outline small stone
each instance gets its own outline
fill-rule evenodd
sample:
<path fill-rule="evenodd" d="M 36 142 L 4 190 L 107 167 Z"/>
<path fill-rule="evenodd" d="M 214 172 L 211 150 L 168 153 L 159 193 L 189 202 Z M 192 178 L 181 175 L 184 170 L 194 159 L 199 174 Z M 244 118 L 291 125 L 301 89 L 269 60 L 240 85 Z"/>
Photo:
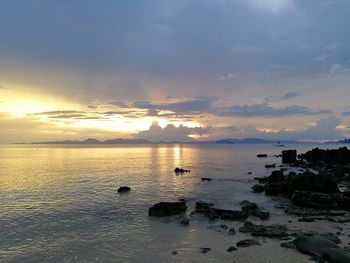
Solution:
<path fill-rule="evenodd" d="M 233 246 L 230 246 L 227 250 L 227 252 L 232 252 L 237 250 L 237 248 Z"/>
<path fill-rule="evenodd" d="M 212 249 L 210 248 L 201 247 L 200 249 L 200 253 L 204 253 L 203 254 L 207 253 Z"/>
<path fill-rule="evenodd" d="M 189 225 L 190 221 L 188 218 L 183 218 L 185 219 L 182 219 L 180 223 L 183 225 Z"/>
<path fill-rule="evenodd" d="M 210 181 L 213 179 L 211 178 L 203 177 L 202 176 L 201 181 Z"/>
<path fill-rule="evenodd" d="M 229 234 L 234 235 L 236 232 L 234 228 L 235 227 L 231 227 L 230 229 L 229 227 Z"/>
<path fill-rule="evenodd" d="M 118 191 L 117 189 L 118 193 L 125 193 L 130 191 L 132 189 L 130 187 L 126 186 L 122 186 L 120 187 L 119 187 Z"/>

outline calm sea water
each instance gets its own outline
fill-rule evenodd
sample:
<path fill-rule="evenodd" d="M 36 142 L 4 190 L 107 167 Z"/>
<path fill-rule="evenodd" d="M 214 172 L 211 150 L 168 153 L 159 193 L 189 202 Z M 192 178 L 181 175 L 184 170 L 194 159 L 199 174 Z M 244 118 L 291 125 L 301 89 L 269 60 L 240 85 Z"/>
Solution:
<path fill-rule="evenodd" d="M 265 196 L 251 193 L 252 177 L 267 175 L 271 171 L 264 168 L 265 163 L 280 162 L 274 157 L 263 159 L 256 158 L 257 153 L 277 154 L 284 149 L 265 145 L 154 145 L 96 146 L 1 145 L 0 150 L 0 262 L 197 262 L 221 260 L 231 262 L 225 250 L 220 249 L 221 243 L 230 242 L 232 237 L 224 236 L 210 229 L 206 220 L 193 222 L 187 227 L 181 226 L 177 217 L 162 219 L 148 217 L 147 210 L 151 205 L 160 201 L 175 201 L 179 198 L 189 199 L 190 211 L 197 200 L 210 201 L 224 208 L 235 208 L 242 199 L 252 200 L 271 210 L 273 205 Z M 117 195 L 118 186 L 126 185 L 132 188 L 129 194 Z M 179 176 L 172 171 L 176 167 L 184 167 L 192 171 Z M 199 247 L 213 247 L 213 252 L 206 255 L 199 254 Z M 304 151 L 312 148 L 312 145 L 295 145 L 290 147 Z M 216 179 L 210 182 L 201 182 L 200 177 L 210 177 Z M 171 255 L 174 250 L 178 251 L 178 255 Z"/>

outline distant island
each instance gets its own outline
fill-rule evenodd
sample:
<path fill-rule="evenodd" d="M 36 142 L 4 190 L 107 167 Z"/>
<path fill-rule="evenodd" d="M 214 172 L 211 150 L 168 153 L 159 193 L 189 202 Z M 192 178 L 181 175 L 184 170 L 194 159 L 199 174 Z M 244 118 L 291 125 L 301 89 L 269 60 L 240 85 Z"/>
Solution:
<path fill-rule="evenodd" d="M 291 144 L 300 143 L 299 141 L 289 140 L 282 141 L 280 140 L 269 140 L 254 138 L 250 138 L 236 139 L 232 138 L 228 139 L 213 140 L 203 141 L 191 141 L 187 142 L 175 141 L 169 142 L 163 141 L 153 142 L 143 139 L 113 139 L 101 141 L 96 139 L 89 138 L 89 139 L 78 141 L 80 140 L 71 140 L 55 141 L 37 142 L 27 143 L 30 144 L 80 144 L 84 145 L 105 144 L 160 144 L 158 143 L 167 144 L 181 143 L 184 144 L 275 144 L 273 145 L 283 146 L 287 144 Z M 22 144 L 27 144 L 25 143 L 19 143 Z"/>
<path fill-rule="evenodd" d="M 325 143 L 329 144 L 350 144 L 350 138 L 344 138 L 346 139 L 335 141 L 329 141 Z"/>

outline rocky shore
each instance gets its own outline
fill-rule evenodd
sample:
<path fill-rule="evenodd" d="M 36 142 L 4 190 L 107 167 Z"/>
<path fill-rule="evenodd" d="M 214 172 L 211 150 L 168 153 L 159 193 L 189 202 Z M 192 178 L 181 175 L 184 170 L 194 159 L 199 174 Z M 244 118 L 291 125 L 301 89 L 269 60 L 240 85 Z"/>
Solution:
<path fill-rule="evenodd" d="M 247 237 L 228 247 L 226 253 L 238 253 L 240 249 L 252 246 L 265 246 L 258 238 L 265 238 L 266 242 L 279 240 L 280 246 L 286 249 L 292 249 L 311 256 L 316 262 L 345 263 L 350 263 L 350 249 L 344 240 L 349 240 L 350 233 L 344 232 L 340 225 L 332 232 L 318 232 L 316 227 L 320 224 L 338 223 L 347 224 L 350 220 L 350 192 L 348 188 L 350 184 L 350 150 L 345 147 L 335 150 L 328 150 L 314 149 L 298 156 L 296 150 L 283 151 L 278 157 L 282 157 L 281 165 L 273 164 L 264 167 L 271 170 L 270 176 L 255 178 L 256 183 L 252 187 L 252 195 L 263 194 L 277 200 L 277 206 L 286 218 L 290 218 L 288 222 L 272 224 L 268 221 L 274 221 L 270 212 L 253 202 L 246 200 L 240 202 L 240 209 L 221 209 L 219 205 L 199 200 L 195 203 L 194 207 L 190 207 L 184 199 L 173 202 L 161 202 L 150 207 L 148 213 L 152 217 L 177 216 L 181 225 L 187 226 L 199 218 L 205 218 L 210 222 L 222 222 L 216 228 L 219 232 L 223 231 L 230 235 L 235 235 L 239 233 Z M 309 224 L 308 231 L 304 227 L 300 230 L 292 222 L 297 219 L 298 224 Z M 210 253 L 211 248 L 204 248 L 200 253 Z M 258 158 L 267 158 L 266 154 L 257 154 Z M 211 178 L 202 178 L 201 181 L 206 181 L 210 184 Z M 229 226 L 230 222 L 235 222 L 236 227 Z M 174 171 L 190 172 L 179 168 Z"/>

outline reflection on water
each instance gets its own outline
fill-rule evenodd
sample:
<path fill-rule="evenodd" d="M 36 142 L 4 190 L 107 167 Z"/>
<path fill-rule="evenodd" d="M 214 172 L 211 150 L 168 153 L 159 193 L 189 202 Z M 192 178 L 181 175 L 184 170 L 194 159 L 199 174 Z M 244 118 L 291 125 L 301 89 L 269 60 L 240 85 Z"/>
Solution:
<path fill-rule="evenodd" d="M 265 175 L 268 171 L 262 168 L 265 162 L 272 161 L 255 158 L 257 152 L 264 152 L 274 154 L 281 150 L 270 146 L 244 145 L 160 145 L 104 146 L 78 146 L 16 145 L 0 147 L 0 262 L 151 262 L 178 261 L 188 262 L 187 256 L 198 255 L 196 249 L 201 243 L 204 247 L 208 239 L 200 226 L 201 221 L 186 228 L 180 227 L 171 220 L 165 224 L 163 220 L 148 218 L 147 208 L 154 203 L 165 200 L 174 201 L 180 198 L 187 198 L 192 206 L 195 200 L 213 201 L 221 206 L 235 207 L 245 196 L 250 195 L 247 171 L 254 172 L 251 177 Z M 120 185 L 128 185 L 133 189 L 127 195 L 118 195 L 116 191 Z M 174 167 L 184 167 L 192 171 L 180 176 L 173 174 Z M 213 252 L 205 258 L 209 260 L 219 257 L 225 261 L 226 254 L 217 254 Z M 218 179 L 208 183 L 202 183 L 199 177 L 210 177 Z M 170 256 L 172 250 L 181 251 L 181 255 L 174 259 Z M 264 203 L 265 198 L 258 198 L 257 202 Z M 305 149 L 311 146 L 297 146 Z M 215 241 L 215 237 L 209 237 Z"/>

